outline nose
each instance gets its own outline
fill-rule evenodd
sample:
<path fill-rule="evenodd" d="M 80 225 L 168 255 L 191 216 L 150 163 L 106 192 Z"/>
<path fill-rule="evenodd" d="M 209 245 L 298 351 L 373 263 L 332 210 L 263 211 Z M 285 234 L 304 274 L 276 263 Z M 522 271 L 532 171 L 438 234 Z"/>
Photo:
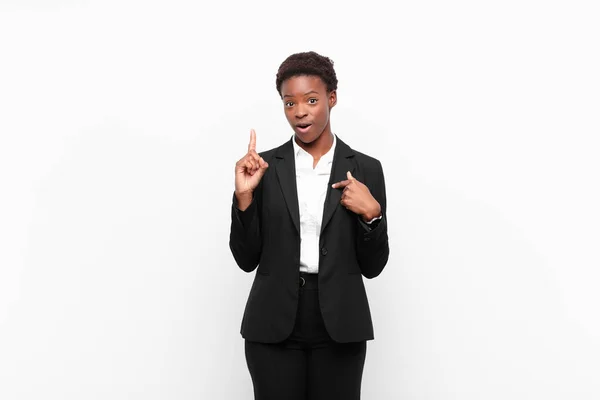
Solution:
<path fill-rule="evenodd" d="M 295 114 L 295 115 L 297 119 L 301 119 L 305 117 L 307 114 L 306 109 L 299 105 L 296 107 Z"/>

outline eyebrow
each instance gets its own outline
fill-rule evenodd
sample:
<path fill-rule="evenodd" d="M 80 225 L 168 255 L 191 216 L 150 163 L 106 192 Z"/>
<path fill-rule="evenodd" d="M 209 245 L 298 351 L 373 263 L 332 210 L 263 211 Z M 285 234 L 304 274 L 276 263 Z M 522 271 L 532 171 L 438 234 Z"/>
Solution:
<path fill-rule="evenodd" d="M 305 93 L 304 92 L 304 96 L 305 96 L 312 93 L 318 94 L 318 92 L 313 90 L 310 91 Z M 286 94 L 282 97 L 286 98 L 284 97 L 293 97 L 293 95 L 287 94 Z"/>

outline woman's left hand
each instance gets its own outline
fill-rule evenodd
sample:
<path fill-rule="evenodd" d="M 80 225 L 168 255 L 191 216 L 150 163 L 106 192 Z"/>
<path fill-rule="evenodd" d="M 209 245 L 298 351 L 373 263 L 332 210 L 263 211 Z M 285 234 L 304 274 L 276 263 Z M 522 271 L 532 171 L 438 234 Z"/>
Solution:
<path fill-rule="evenodd" d="M 380 205 L 370 192 L 368 187 L 353 177 L 349 171 L 347 173 L 347 179 L 333 184 L 332 187 L 336 189 L 343 189 L 340 203 L 349 210 L 359 215 L 367 222 L 381 215 L 381 209 Z"/>

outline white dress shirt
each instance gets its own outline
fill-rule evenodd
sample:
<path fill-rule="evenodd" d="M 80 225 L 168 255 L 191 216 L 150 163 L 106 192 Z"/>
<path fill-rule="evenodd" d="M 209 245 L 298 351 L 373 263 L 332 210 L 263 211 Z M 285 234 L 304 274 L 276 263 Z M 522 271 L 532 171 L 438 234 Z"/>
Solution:
<path fill-rule="evenodd" d="M 329 187 L 329 182 L 337 140 L 334 133 L 333 144 L 329 151 L 322 156 L 314 169 L 313 166 L 314 161 L 313 156 L 300 147 L 292 137 L 294 147 L 296 176 L 300 221 L 300 272 L 318 273 L 319 261 L 319 242 L 322 218 L 327 191 Z"/>

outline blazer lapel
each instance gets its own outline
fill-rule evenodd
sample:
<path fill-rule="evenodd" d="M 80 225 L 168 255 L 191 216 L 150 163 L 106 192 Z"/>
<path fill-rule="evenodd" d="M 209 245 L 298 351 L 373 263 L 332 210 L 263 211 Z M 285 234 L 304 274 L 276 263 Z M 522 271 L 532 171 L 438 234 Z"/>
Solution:
<path fill-rule="evenodd" d="M 337 141 L 331 173 L 324 205 L 323 216 L 321 227 L 321 233 L 322 233 L 337 209 L 341 207 L 340 202 L 343 189 L 335 189 L 331 187 L 332 184 L 347 179 L 347 171 L 350 171 L 355 177 L 355 164 L 353 161 L 354 153 L 350 147 L 337 137 Z"/>
<path fill-rule="evenodd" d="M 275 156 L 278 160 L 276 167 L 277 175 L 284 198 L 292 220 L 299 234 L 300 232 L 300 223 L 298 199 L 295 166 L 294 149 L 291 140 L 278 149 Z"/>

